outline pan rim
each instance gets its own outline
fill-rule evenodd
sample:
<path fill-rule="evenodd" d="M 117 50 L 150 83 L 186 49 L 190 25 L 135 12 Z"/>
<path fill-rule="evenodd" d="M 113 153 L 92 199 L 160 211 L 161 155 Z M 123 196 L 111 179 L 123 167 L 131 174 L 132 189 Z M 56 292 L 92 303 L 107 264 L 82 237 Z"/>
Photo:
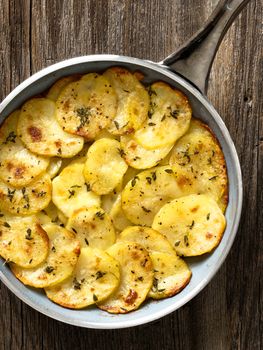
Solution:
<path fill-rule="evenodd" d="M 210 282 L 224 262 L 233 244 L 239 225 L 241 215 L 243 196 L 243 191 L 241 169 L 236 149 L 229 133 L 223 121 L 215 109 L 205 96 L 200 93 L 195 87 L 164 65 L 150 61 L 126 56 L 114 55 L 90 55 L 72 58 L 62 61 L 45 68 L 34 74 L 19 85 L 11 92 L 7 96 L 0 105 L 0 113 L 26 88 L 40 79 L 61 69 L 76 65 L 83 63 L 104 61 L 109 62 L 116 62 L 116 65 L 123 63 L 145 67 L 158 72 L 175 81 L 194 95 L 213 117 L 215 122 L 223 134 L 234 165 L 238 183 L 234 184 L 237 188 L 237 200 L 234 219 L 231 225 L 232 229 L 225 249 L 218 259 L 217 264 L 207 276 L 200 281 L 196 287 L 192 290 L 182 299 L 154 313 L 139 317 L 134 320 L 122 320 L 120 316 L 116 322 L 112 319 L 111 323 L 96 322 L 84 321 L 66 317 L 52 310 L 51 308 L 47 309 L 42 305 L 38 305 L 12 284 L 2 270 L 2 265 L 0 268 L 0 278 L 7 287 L 21 300 L 39 312 L 54 319 L 71 325 L 88 328 L 101 329 L 119 329 L 137 326 L 154 321 L 169 314 L 183 306 L 192 299 Z"/>

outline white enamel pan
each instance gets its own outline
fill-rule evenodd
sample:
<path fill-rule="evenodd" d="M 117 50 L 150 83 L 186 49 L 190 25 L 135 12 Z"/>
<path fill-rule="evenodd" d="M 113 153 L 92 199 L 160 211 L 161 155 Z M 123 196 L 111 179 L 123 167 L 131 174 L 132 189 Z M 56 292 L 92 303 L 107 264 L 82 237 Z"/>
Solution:
<path fill-rule="evenodd" d="M 158 301 L 147 301 L 136 311 L 122 315 L 111 315 L 94 307 L 78 311 L 66 309 L 49 301 L 43 292 L 25 286 L 17 280 L 2 259 L 0 266 L 0 276 L 2 281 L 16 296 L 36 310 L 50 317 L 72 325 L 90 328 L 111 329 L 129 327 L 147 323 L 169 314 L 184 305 L 200 292 L 208 283 L 216 273 L 226 258 L 235 238 L 240 218 L 242 205 L 242 180 L 240 166 L 236 150 L 226 126 L 217 112 L 206 97 L 207 81 L 211 66 L 217 49 L 226 31 L 235 18 L 248 1 L 234 0 L 220 1 L 205 26 L 181 48 L 161 62 L 157 63 L 135 58 L 113 55 L 102 55 L 84 56 L 71 59 L 55 64 L 35 74 L 22 83 L 9 94 L 0 105 L 0 122 L 29 98 L 46 90 L 58 79 L 71 74 L 103 71 L 112 66 L 121 66 L 133 71 L 139 71 L 144 74 L 146 83 L 162 80 L 179 89 L 188 96 L 193 110 L 193 115 L 208 124 L 220 142 L 226 160 L 229 182 L 229 204 L 226 212 L 227 226 L 222 241 L 212 254 L 199 258 L 194 258 L 187 260 L 192 271 L 192 278 L 188 286 L 180 293 L 173 297 Z"/>

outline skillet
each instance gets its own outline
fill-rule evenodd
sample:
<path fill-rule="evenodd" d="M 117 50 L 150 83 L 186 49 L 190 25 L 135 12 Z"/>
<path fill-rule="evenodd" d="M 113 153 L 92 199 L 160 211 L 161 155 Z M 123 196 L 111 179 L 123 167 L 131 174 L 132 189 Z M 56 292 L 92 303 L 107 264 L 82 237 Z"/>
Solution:
<path fill-rule="evenodd" d="M 2 260 L 0 267 L 0 276 L 3 283 L 20 299 L 38 311 L 57 320 L 73 325 L 90 328 L 110 329 L 130 327 L 150 322 L 166 315 L 181 307 L 195 296 L 203 289 L 216 273 L 226 258 L 235 238 L 240 218 L 242 206 L 242 180 L 240 166 L 236 150 L 227 128 L 218 114 L 206 97 L 207 86 L 210 69 L 218 47 L 230 25 L 249 0 L 221 0 L 204 26 L 193 37 L 174 53 L 159 63 L 129 57 L 113 55 L 95 55 L 79 57 L 60 62 L 42 70 L 29 78 L 22 83 L 9 94 L 0 105 L 0 124 L 14 110 L 30 98 L 46 90 L 58 79 L 68 75 L 102 71 L 113 66 L 121 66 L 133 71 L 140 71 L 145 75 L 144 83 L 150 83 L 160 80 L 164 81 L 185 93 L 190 101 L 194 115 L 209 125 L 220 142 L 226 161 L 229 183 L 229 202 L 226 212 L 227 226 L 221 243 L 213 253 L 203 257 L 198 257 L 187 259 L 193 274 L 190 284 L 180 293 L 171 298 L 157 301 L 149 301 L 143 304 L 139 309 L 128 314 L 120 315 L 110 315 L 98 309 L 92 308 L 77 311 L 65 309 L 47 299 L 43 292 L 25 286 L 17 280 Z"/>

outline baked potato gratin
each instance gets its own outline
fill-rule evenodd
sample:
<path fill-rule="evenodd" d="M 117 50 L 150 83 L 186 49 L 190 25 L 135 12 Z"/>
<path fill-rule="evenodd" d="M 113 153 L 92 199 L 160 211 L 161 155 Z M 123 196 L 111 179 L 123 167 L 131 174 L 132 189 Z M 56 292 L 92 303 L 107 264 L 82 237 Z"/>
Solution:
<path fill-rule="evenodd" d="M 148 298 L 159 299 L 170 297 L 181 291 L 191 280 L 191 272 L 184 257 L 196 256 L 211 252 L 220 242 L 226 225 L 224 214 L 228 200 L 228 189 L 226 168 L 223 153 L 215 137 L 207 125 L 192 117 L 191 107 L 185 95 L 163 82 L 156 82 L 147 87 L 143 84 L 141 75 L 119 67 L 113 67 L 102 73 L 94 73 L 65 77 L 56 82 L 46 93 L 27 101 L 4 121 L 0 129 L 0 254 L 17 278 L 26 285 L 37 288 L 44 288 L 47 297 L 54 302 L 68 308 L 79 309 L 93 304 L 110 313 L 126 313 L 136 309 Z"/>

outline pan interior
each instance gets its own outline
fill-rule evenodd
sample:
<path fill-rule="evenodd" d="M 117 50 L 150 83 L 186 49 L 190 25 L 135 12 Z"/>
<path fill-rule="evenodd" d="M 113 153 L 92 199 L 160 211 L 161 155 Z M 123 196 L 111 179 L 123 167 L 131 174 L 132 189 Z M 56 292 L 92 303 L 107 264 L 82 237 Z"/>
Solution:
<path fill-rule="evenodd" d="M 213 107 L 201 93 L 185 80 L 172 72 L 167 68 L 155 63 L 133 58 L 108 55 L 96 55 L 76 58 L 58 63 L 37 73 L 18 86 L 0 105 L 0 122 L 28 99 L 46 90 L 59 78 L 76 73 L 99 72 L 113 66 L 121 66 L 133 71 L 140 71 L 145 75 L 144 82 L 149 83 L 161 80 L 170 84 L 185 93 L 189 98 L 193 111 L 193 115 L 208 124 L 218 138 L 224 153 L 227 166 L 229 182 L 229 203 L 226 213 L 227 227 L 222 240 L 220 244 L 214 252 L 205 256 L 185 259 L 189 264 L 193 274 L 190 284 L 181 292 L 173 297 L 158 301 L 149 301 L 143 304 L 139 309 L 129 314 L 119 315 L 110 315 L 94 307 L 76 311 L 65 309 L 53 303 L 47 299 L 43 292 L 25 286 L 16 279 L 6 265 L 1 260 L 0 275 L 3 282 L 22 300 L 40 312 L 61 321 L 82 327 L 111 329 L 129 327 L 149 322 L 159 318 L 179 308 L 199 293 L 215 274 L 225 259 L 232 245 L 238 226 L 242 203 L 242 187 L 240 167 L 235 148 L 227 129 L 220 117 Z"/>

